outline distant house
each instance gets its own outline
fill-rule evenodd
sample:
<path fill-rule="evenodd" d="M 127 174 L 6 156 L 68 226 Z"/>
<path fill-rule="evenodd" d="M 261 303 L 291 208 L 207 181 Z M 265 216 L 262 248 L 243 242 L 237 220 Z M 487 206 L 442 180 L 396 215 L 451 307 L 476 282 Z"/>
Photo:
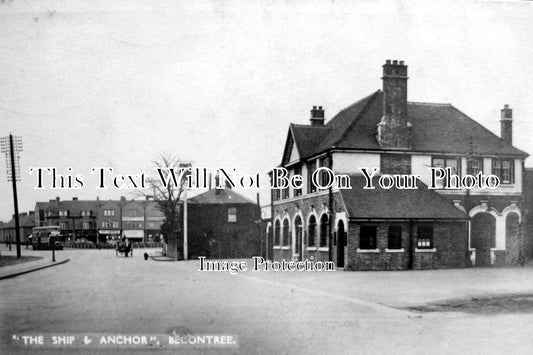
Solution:
<path fill-rule="evenodd" d="M 227 187 L 226 189 L 212 189 L 188 200 L 188 232 L 189 258 L 195 258 L 199 256 L 205 256 L 209 258 L 247 258 L 261 254 L 260 222 L 261 218 L 260 209 L 255 203 Z"/>
<path fill-rule="evenodd" d="M 102 201 L 102 203 L 99 207 L 97 211 L 96 220 L 98 231 L 99 240 L 103 243 L 110 240 L 115 240 L 121 238 L 122 222 L 122 214 L 121 201 L 107 200 L 109 201 Z"/>
<path fill-rule="evenodd" d="M 96 216 L 99 205 L 99 201 L 95 200 L 78 200 L 76 197 L 71 200 L 62 200 L 58 197 L 54 200 L 50 200 L 48 203 L 44 202 L 36 202 L 35 221 L 36 226 L 55 225 L 62 227 L 62 233 L 66 240 L 73 241 L 80 239 L 85 239 L 95 242 L 97 238 L 97 229 Z"/>
<path fill-rule="evenodd" d="M 303 186 L 296 188 L 276 189 L 272 191 L 272 253 L 274 259 L 300 260 L 307 259 L 335 261 L 338 267 L 350 270 L 399 270 L 516 264 L 523 261 L 527 244 L 524 223 L 527 210 L 524 204 L 524 186 L 523 181 L 524 161 L 528 154 L 512 146 L 512 109 L 505 105 L 500 115 L 501 137 L 497 136 L 450 104 L 411 102 L 407 100 L 407 66 L 402 62 L 387 60 L 383 67 L 383 88 L 353 103 L 326 122 L 324 110 L 319 106 L 312 107 L 309 125 L 290 124 L 280 166 L 287 169 L 290 176 L 299 175 L 303 176 Z M 497 189 L 461 188 L 444 189 L 442 179 L 436 189 L 427 189 L 431 182 L 431 168 L 446 168 L 460 179 L 466 176 L 496 175 L 501 183 Z M 410 174 L 421 176 L 416 189 L 382 188 L 376 183 L 375 189 L 363 189 L 362 167 L 378 169 L 375 176 Z M 339 176 L 346 176 L 352 188 L 342 190 L 335 185 L 325 188 L 331 177 L 325 168 Z"/>
<path fill-rule="evenodd" d="M 28 236 L 30 236 L 32 232 L 33 227 L 35 227 L 35 223 L 34 210 L 29 212 L 19 213 L 19 221 L 20 239 L 21 243 L 26 244 Z M 4 243 L 7 242 L 16 243 L 16 236 L 15 219 L 13 214 L 13 218 L 7 223 L 0 224 L 0 242 Z"/>
<path fill-rule="evenodd" d="M 94 243 L 103 243 L 107 241 L 119 239 L 125 236 L 133 241 L 140 242 L 160 242 L 160 228 L 165 216 L 158 210 L 157 203 L 152 200 L 127 200 L 123 197 L 119 200 L 79 200 L 75 197 L 71 200 L 62 200 L 57 197 L 49 202 L 36 202 L 34 220 L 36 226 L 59 225 L 62 229 L 62 234 L 69 240 L 73 241 L 85 239 Z"/>

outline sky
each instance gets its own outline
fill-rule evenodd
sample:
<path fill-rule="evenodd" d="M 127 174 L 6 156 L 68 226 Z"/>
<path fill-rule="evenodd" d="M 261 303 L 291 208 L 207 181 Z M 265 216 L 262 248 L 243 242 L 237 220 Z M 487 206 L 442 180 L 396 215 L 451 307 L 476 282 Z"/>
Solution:
<path fill-rule="evenodd" d="M 308 124 L 311 106 L 323 105 L 327 119 L 359 99 L 381 88 L 382 66 L 386 59 L 404 60 L 409 70 L 408 101 L 450 103 L 498 135 L 500 110 L 507 103 L 514 111 L 514 146 L 533 155 L 533 64 L 533 3 L 524 1 L 204 1 L 54 1 L 6 0 L 0 2 L 0 136 L 21 135 L 24 149 L 20 154 L 21 180 L 18 184 L 19 212 L 33 210 L 36 202 L 55 198 L 104 199 L 137 196 L 139 191 L 111 188 L 99 190 L 91 167 L 113 167 L 113 174 L 134 175 L 142 172 L 155 177 L 153 160 L 163 151 L 201 167 L 235 169 L 241 174 L 263 174 L 280 163 L 289 123 Z M 55 167 L 59 174 L 83 175 L 85 184 L 81 189 L 37 189 L 37 175 L 28 173 L 31 167 Z M 0 221 L 8 221 L 14 212 L 11 183 L 7 181 L 4 158 L 0 158 Z M 237 189 L 253 201 L 259 191 L 262 205 L 268 203 L 268 189 Z M 533 166 L 531 157 L 525 166 Z"/>

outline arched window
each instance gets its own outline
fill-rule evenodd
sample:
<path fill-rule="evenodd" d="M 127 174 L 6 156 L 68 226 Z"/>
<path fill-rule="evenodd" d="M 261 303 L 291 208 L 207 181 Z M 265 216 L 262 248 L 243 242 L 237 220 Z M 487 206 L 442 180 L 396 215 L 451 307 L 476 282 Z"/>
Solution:
<path fill-rule="evenodd" d="M 281 230 L 280 229 L 280 221 L 278 220 L 277 219 L 275 223 L 274 234 L 274 245 L 281 245 L 281 241 L 280 234 Z"/>
<path fill-rule="evenodd" d="M 308 245 L 309 247 L 313 247 L 315 246 L 316 226 L 316 219 L 313 215 L 309 218 L 308 227 Z"/>
<path fill-rule="evenodd" d="M 285 219 L 283 223 L 283 246 L 288 246 L 289 244 L 289 223 L 288 219 Z"/>
<path fill-rule="evenodd" d="M 326 247 L 328 242 L 327 243 L 330 232 L 329 221 L 327 214 L 323 214 L 320 221 L 320 247 Z"/>
<path fill-rule="evenodd" d="M 295 248 L 294 253 L 298 255 L 301 251 L 301 242 L 303 231 L 302 221 L 300 217 L 301 216 L 297 216 L 295 220 L 294 226 L 295 234 Z"/>

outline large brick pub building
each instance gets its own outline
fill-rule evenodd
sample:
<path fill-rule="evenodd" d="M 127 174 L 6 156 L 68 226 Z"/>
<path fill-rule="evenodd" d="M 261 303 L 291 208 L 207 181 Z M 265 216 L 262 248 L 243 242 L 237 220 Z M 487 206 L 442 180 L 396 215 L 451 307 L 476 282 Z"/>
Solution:
<path fill-rule="evenodd" d="M 523 205 L 524 161 L 528 154 L 512 146 L 512 111 L 506 104 L 501 111 L 501 137 L 497 136 L 450 104 L 407 102 L 407 66 L 401 61 L 387 61 L 383 67 L 383 88 L 352 104 L 326 122 L 322 107 L 312 107 L 310 125 L 290 124 L 281 164 L 291 175 L 302 174 L 304 183 L 301 189 L 272 190 L 271 254 L 275 260 L 310 259 L 335 262 L 338 268 L 349 270 L 387 270 L 449 268 L 473 266 L 491 266 L 522 263 L 526 255 L 525 210 Z M 431 167 L 449 168 L 458 176 L 483 174 L 499 176 L 501 184 L 497 189 L 429 189 Z M 418 189 L 383 189 L 376 184 L 376 189 L 363 189 L 364 181 L 360 167 L 379 168 L 378 174 L 420 174 Z M 338 174 L 349 175 L 352 189 L 318 189 L 311 181 L 312 172 L 321 167 L 326 167 Z"/>

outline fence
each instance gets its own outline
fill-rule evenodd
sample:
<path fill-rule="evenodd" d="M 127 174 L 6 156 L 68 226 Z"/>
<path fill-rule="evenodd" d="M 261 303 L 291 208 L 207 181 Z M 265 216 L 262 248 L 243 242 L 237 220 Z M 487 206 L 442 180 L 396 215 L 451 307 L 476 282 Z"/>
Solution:
<path fill-rule="evenodd" d="M 100 249 L 116 249 L 116 243 L 100 243 L 100 246 L 90 241 L 85 241 L 83 242 L 65 242 L 64 245 L 65 248 L 93 249 L 100 247 Z M 159 248 L 163 247 L 164 243 L 158 242 L 133 242 L 133 249 L 146 248 Z"/>

